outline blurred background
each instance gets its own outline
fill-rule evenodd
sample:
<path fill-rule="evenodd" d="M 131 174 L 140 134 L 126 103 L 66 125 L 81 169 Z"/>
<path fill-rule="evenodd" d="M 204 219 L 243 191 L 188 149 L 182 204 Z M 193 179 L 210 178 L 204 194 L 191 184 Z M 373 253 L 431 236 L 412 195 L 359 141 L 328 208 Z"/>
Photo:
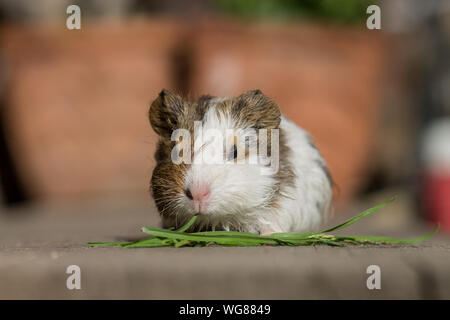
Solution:
<path fill-rule="evenodd" d="M 148 191 L 156 139 L 147 118 L 149 104 L 163 87 L 193 97 L 207 93 L 219 96 L 233 96 L 257 87 L 275 100 L 286 115 L 311 133 L 328 164 L 336 185 L 336 215 L 353 213 L 397 194 L 398 198 L 395 208 L 372 221 L 386 230 L 439 221 L 444 231 L 450 229 L 450 1 L 391 0 L 387 1 L 343 0 L 283 0 L 145 1 L 103 0 L 81 1 L 49 0 L 0 0 L 0 210 L 5 215 L 28 212 L 28 208 L 56 205 L 68 207 L 76 205 L 126 201 L 144 203 L 152 214 L 156 214 Z M 81 9 L 81 30 L 66 29 L 66 7 L 76 3 Z M 381 7 L 381 31 L 366 28 L 367 8 L 372 3 Z"/>

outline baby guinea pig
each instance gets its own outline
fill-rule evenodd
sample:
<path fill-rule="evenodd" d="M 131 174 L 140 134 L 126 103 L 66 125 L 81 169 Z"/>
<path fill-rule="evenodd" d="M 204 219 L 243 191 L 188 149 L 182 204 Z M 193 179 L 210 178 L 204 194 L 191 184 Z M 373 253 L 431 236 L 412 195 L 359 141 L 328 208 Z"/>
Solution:
<path fill-rule="evenodd" d="M 275 102 L 258 90 L 249 91 L 236 97 L 219 98 L 207 95 L 195 101 L 190 101 L 163 89 L 150 106 L 149 117 L 152 128 L 160 136 L 155 154 L 156 164 L 151 180 L 151 191 L 165 228 L 180 228 L 196 214 L 200 215 L 189 231 L 221 230 L 247 232 L 265 235 L 280 232 L 306 232 L 316 230 L 326 217 L 331 206 L 333 184 L 326 165 L 308 133 L 283 116 Z"/>

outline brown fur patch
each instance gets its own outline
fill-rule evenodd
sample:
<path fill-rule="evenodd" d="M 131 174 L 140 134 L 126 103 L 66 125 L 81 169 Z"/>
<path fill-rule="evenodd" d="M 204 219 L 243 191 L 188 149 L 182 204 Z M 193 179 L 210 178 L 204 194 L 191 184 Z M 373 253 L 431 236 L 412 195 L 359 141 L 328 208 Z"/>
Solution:
<path fill-rule="evenodd" d="M 261 129 L 259 128 L 271 129 L 278 128 L 281 120 L 280 118 L 281 114 L 277 105 L 268 97 L 259 90 L 252 90 L 240 95 L 240 96 L 225 101 L 216 105 L 217 112 L 227 112 L 233 117 L 236 123 L 236 127 L 245 128 L 250 128 Z"/>
<path fill-rule="evenodd" d="M 172 93 L 167 90 L 163 89 L 157 98 L 152 103 L 149 110 L 149 120 L 155 132 L 163 138 L 168 138 L 169 140 L 173 130 L 180 128 L 191 130 L 193 131 L 194 121 L 201 121 L 208 106 L 208 101 L 213 97 L 207 96 L 202 96 L 199 100 L 191 102 L 192 101 L 184 100 L 179 96 Z"/>

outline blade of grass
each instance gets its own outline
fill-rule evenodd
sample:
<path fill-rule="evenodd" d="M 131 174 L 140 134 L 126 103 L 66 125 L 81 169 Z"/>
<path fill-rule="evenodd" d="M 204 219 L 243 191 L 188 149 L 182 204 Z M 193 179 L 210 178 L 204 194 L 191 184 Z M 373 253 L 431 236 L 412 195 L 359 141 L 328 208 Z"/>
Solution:
<path fill-rule="evenodd" d="M 137 243 L 124 246 L 121 246 L 121 248 L 139 248 L 156 247 L 169 247 L 175 245 L 172 243 L 168 243 L 160 242 L 158 243 Z"/>
<path fill-rule="evenodd" d="M 284 239 L 270 236 L 263 236 L 256 234 L 242 232 L 224 231 L 203 231 L 205 232 L 200 232 L 192 233 L 190 234 L 197 235 L 203 235 L 213 237 L 219 236 L 222 237 L 227 237 L 236 239 L 237 238 L 245 240 L 248 239 L 254 239 L 272 241 L 274 240 L 280 242 L 287 242 L 291 241 L 288 239 Z"/>
<path fill-rule="evenodd" d="M 198 217 L 198 215 L 194 215 L 184 226 L 174 231 L 179 232 L 185 232 L 187 230 L 194 224 Z M 170 232 L 170 229 L 169 230 Z"/>
<path fill-rule="evenodd" d="M 279 242 L 276 244 L 288 244 L 289 240 L 282 239 L 278 239 L 268 236 L 263 236 L 256 234 L 242 232 L 222 231 L 205 231 L 203 232 L 187 233 L 191 235 L 205 236 L 216 239 L 219 238 L 223 238 L 234 239 L 242 241 L 258 242 L 264 244 L 274 244 L 274 241 Z"/>
<path fill-rule="evenodd" d="M 108 246 L 118 246 L 124 244 L 129 244 L 133 242 L 119 241 L 116 241 L 112 242 L 90 242 L 86 244 L 91 247 Z"/>
<path fill-rule="evenodd" d="M 269 237 L 273 238 L 289 240 L 300 239 L 304 239 L 309 236 L 323 233 L 327 233 L 333 231 L 347 227 L 368 216 L 376 212 L 382 208 L 396 199 L 396 197 L 393 197 L 374 207 L 368 209 L 348 220 L 334 227 L 324 230 L 315 232 L 303 233 L 288 232 L 271 234 Z"/>
<path fill-rule="evenodd" d="M 366 210 L 365 211 L 350 219 L 334 227 L 318 232 L 316 233 L 326 233 L 344 228 L 349 226 L 353 224 L 362 219 L 363 219 L 379 210 L 396 199 L 396 197 L 393 197 L 376 206 Z"/>
<path fill-rule="evenodd" d="M 432 237 L 439 229 L 439 224 L 437 224 L 432 231 L 422 236 L 414 238 L 407 239 L 397 238 L 378 236 L 334 236 L 340 240 L 347 240 L 345 239 L 354 240 L 360 242 L 368 241 L 369 242 L 373 242 L 379 244 L 414 244 L 419 243 L 428 239 Z"/>
<path fill-rule="evenodd" d="M 241 237 L 219 236 L 213 236 L 193 234 L 186 233 L 182 233 L 174 231 L 161 230 L 157 228 L 144 227 L 142 232 L 156 236 L 175 239 L 180 240 L 178 239 L 197 241 L 210 242 L 214 242 L 220 244 L 229 244 L 238 243 L 238 242 L 242 244 L 246 243 L 251 244 L 267 244 L 265 243 L 274 244 L 278 244 L 277 240 L 271 239 L 245 238 Z"/>
<path fill-rule="evenodd" d="M 172 245 L 172 241 L 167 241 L 167 239 L 163 239 L 154 237 L 149 237 L 151 238 L 145 238 L 129 244 L 119 246 L 127 248 L 148 247 L 168 246 Z"/>
<path fill-rule="evenodd" d="M 303 239 L 309 236 L 316 234 L 325 233 L 341 229 L 349 226 L 360 220 L 365 218 L 381 209 L 396 199 L 398 197 L 392 197 L 384 202 L 364 211 L 350 219 L 336 226 L 329 229 L 324 230 L 315 232 L 302 233 L 292 232 L 288 232 L 274 233 L 269 236 L 270 237 L 281 239 Z"/>
<path fill-rule="evenodd" d="M 183 241 L 179 241 L 175 242 L 174 247 L 177 248 L 184 246 L 186 246 L 190 244 L 193 244 L 193 242 L 189 240 L 181 240 Z"/>

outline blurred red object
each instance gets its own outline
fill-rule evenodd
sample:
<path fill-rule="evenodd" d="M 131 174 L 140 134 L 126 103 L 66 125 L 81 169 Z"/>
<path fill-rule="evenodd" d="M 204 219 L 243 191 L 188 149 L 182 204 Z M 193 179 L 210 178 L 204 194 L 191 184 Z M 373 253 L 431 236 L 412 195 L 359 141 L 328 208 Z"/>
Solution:
<path fill-rule="evenodd" d="M 450 118 L 442 118 L 433 121 L 425 131 L 423 135 L 421 155 L 423 164 L 423 168 L 424 174 L 422 188 L 423 208 L 427 217 L 430 221 L 440 223 L 442 230 L 450 232 Z"/>
<path fill-rule="evenodd" d="M 427 174 L 424 178 L 424 204 L 428 219 L 434 223 L 439 223 L 442 230 L 450 233 L 450 172 L 447 174 L 441 174 L 433 173 Z"/>

